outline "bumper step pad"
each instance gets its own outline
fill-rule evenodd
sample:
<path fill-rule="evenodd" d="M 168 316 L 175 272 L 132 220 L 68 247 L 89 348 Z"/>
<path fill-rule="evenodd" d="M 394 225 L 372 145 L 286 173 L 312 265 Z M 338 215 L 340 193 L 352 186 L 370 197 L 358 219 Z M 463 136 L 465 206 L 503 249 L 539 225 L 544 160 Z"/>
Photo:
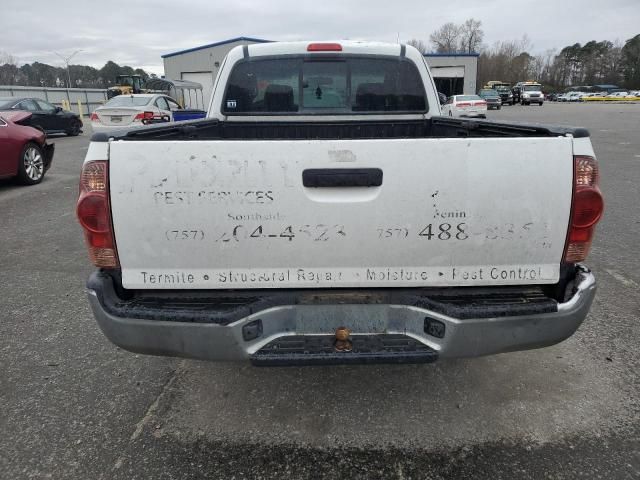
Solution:
<path fill-rule="evenodd" d="M 328 365 L 355 364 L 429 363 L 437 360 L 439 354 L 435 350 L 406 335 L 398 334 L 377 334 L 373 335 L 355 335 L 351 336 L 352 346 L 352 351 L 336 351 L 334 347 L 335 335 L 298 335 L 281 337 L 269 343 L 250 357 L 252 364 L 256 366 Z"/>

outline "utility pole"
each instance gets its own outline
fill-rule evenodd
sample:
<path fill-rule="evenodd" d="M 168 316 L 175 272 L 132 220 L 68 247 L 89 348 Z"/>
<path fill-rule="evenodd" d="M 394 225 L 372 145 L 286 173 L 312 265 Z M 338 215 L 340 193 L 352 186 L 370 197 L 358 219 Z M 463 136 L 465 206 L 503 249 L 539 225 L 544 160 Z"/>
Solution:
<path fill-rule="evenodd" d="M 77 54 L 83 50 L 80 50 L 82 49 L 74 51 L 70 56 L 66 57 L 57 52 L 53 51 L 54 55 L 55 54 L 63 60 L 66 66 L 67 73 L 68 77 L 68 87 L 66 88 L 71 88 L 71 82 L 69 64 L 70 60 Z"/>

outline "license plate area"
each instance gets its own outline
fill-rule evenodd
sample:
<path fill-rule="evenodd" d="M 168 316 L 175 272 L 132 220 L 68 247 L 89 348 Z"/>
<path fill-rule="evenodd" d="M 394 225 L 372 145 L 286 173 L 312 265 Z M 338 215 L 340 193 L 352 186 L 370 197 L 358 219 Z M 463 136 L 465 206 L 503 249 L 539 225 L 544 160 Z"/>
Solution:
<path fill-rule="evenodd" d="M 307 307 L 303 306 L 298 307 L 295 322 L 295 330 L 298 335 L 333 335 L 339 327 L 345 327 L 355 334 L 379 334 L 387 332 L 389 328 L 389 312 L 387 308 L 376 305 L 333 305 L 311 306 Z"/>

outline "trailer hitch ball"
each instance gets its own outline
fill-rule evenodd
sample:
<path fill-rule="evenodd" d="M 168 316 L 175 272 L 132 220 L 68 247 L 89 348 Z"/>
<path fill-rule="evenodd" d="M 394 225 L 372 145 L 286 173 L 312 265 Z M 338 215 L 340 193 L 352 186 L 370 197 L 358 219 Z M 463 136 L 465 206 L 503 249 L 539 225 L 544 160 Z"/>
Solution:
<path fill-rule="evenodd" d="M 351 352 L 353 347 L 350 338 L 351 331 L 347 328 L 342 326 L 337 328 L 335 332 L 335 336 L 334 347 L 335 351 L 340 352 Z"/>

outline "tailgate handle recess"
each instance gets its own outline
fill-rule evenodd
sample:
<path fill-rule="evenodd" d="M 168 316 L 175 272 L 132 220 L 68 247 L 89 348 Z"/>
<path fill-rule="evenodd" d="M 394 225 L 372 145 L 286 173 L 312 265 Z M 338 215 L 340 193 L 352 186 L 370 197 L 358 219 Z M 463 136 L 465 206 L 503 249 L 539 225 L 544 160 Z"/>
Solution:
<path fill-rule="evenodd" d="M 377 187 L 382 185 L 383 175 L 383 171 L 378 168 L 357 168 L 353 169 L 339 168 L 331 168 L 327 169 L 306 169 L 302 172 L 303 186 L 312 188 L 329 187 Z"/>

